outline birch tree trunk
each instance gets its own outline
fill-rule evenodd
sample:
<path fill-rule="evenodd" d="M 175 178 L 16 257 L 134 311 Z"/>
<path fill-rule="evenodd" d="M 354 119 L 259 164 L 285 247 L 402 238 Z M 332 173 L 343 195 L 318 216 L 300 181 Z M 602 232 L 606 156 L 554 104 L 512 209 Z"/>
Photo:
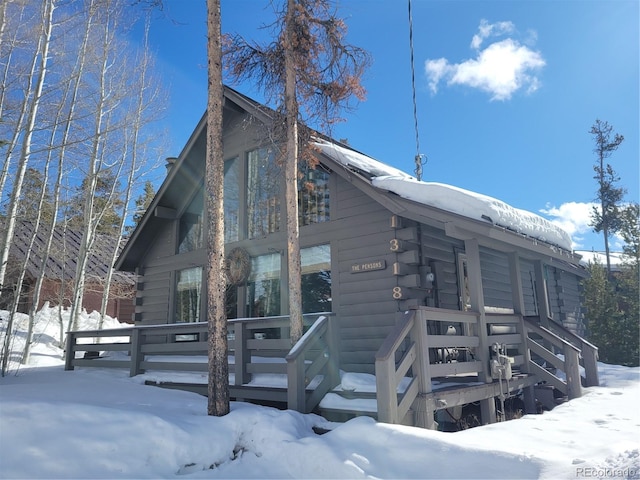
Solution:
<path fill-rule="evenodd" d="M 68 145 L 74 120 L 76 108 L 81 90 L 81 79 L 84 72 L 90 29 L 88 24 L 82 31 L 82 39 L 72 67 L 69 71 L 68 82 L 64 82 L 64 89 L 60 104 L 60 115 L 57 123 L 61 125 L 62 133 L 58 141 L 59 145 L 57 152 L 57 175 L 54 183 L 52 215 L 46 230 L 48 234 L 43 251 L 41 255 L 43 265 L 47 264 L 52 254 L 52 247 L 55 234 L 58 215 L 60 208 Z M 32 304 L 29 309 L 29 329 L 22 358 L 23 364 L 28 364 L 30 356 L 30 347 L 32 340 L 32 327 L 40 301 L 42 286 L 48 272 L 43 267 L 39 272 L 34 287 Z M 59 313 L 60 332 L 58 341 L 60 346 L 64 346 L 64 330 L 61 315 L 65 282 L 63 270 L 60 280 L 61 284 L 60 290 Z M 58 252 L 58 256 L 65 257 L 64 252 Z M 60 239 L 64 242 L 66 237 L 62 235 Z M 64 111 L 64 105 L 68 103 L 68 108 Z"/>
<path fill-rule="evenodd" d="M 105 5 L 93 0 L 89 6 L 88 31 L 92 28 L 99 28 L 98 37 L 101 41 L 94 49 L 98 56 L 96 76 L 96 103 L 94 109 L 94 117 L 92 122 L 91 145 L 87 153 L 88 165 L 84 186 L 83 223 L 83 230 L 78 255 L 72 293 L 71 311 L 67 330 L 77 330 L 79 317 L 82 310 L 87 274 L 88 260 L 96 239 L 96 232 L 100 216 L 95 207 L 95 196 L 98 186 L 100 171 L 102 167 L 100 162 L 107 128 L 106 124 L 108 115 L 113 109 L 113 105 L 107 103 L 114 92 L 108 90 L 109 83 L 107 77 L 112 74 L 109 71 L 115 36 L 115 29 L 113 24 L 116 14 L 110 10 L 114 2 Z M 95 18 L 99 10 L 104 14 L 101 18 Z"/>
<path fill-rule="evenodd" d="M 208 88 L 206 170 L 205 177 L 207 231 L 207 265 L 206 274 L 208 337 L 208 415 L 225 416 L 230 411 L 229 398 L 229 378 L 227 328 L 225 301 L 226 285 L 224 243 L 224 163 L 222 134 L 223 100 L 221 34 L 220 0 L 207 0 L 208 53 Z"/>
<path fill-rule="evenodd" d="M 42 8 L 42 28 L 39 40 L 39 47 L 34 55 L 34 67 L 38 63 L 38 70 L 36 84 L 29 104 L 26 122 L 16 176 L 13 187 L 5 226 L 6 230 L 2 250 L 0 254 L 0 289 L 4 283 L 11 241 L 14 235 L 18 209 L 24 177 L 31 154 L 31 142 L 36 124 L 36 119 L 41 99 L 46 76 L 49 51 L 52 36 L 53 24 L 53 14 L 55 7 L 55 0 L 46 0 Z M 14 315 L 10 315 L 6 330 L 2 351 L 2 358 L 0 370 L 3 377 L 6 373 L 9 359 Z M 23 281 L 19 280 L 18 294 L 14 301 L 16 311 L 19 300 L 19 290 Z M 23 271 L 19 278 L 21 279 L 25 276 Z"/>
<path fill-rule="evenodd" d="M 24 96 L 25 101 L 23 111 L 25 115 L 19 115 L 26 120 L 22 131 L 22 121 L 19 122 L 15 132 L 15 138 L 10 146 L 6 162 L 9 163 L 12 147 L 16 145 L 21 135 L 21 145 L 16 174 L 10 198 L 9 207 L 7 211 L 4 236 L 0 241 L 1 248 L 0 253 L 0 290 L 4 284 L 11 242 L 14 234 L 17 214 L 23 181 L 31 153 L 31 142 L 36 124 L 36 120 L 47 73 L 47 69 L 53 24 L 53 14 L 55 7 L 55 0 L 47 0 L 43 3 L 41 29 L 38 41 L 38 47 L 34 52 L 31 78 L 35 80 L 35 86 L 30 82 Z"/>
<path fill-rule="evenodd" d="M 121 239 L 125 231 L 126 220 L 131 212 L 129 206 L 132 199 L 134 190 L 139 184 L 140 175 L 145 172 L 143 167 L 149 163 L 149 152 L 142 143 L 141 133 L 144 127 L 156 118 L 162 110 L 163 99 L 164 95 L 160 88 L 154 86 L 151 76 L 153 63 L 149 45 L 149 15 L 145 22 L 144 39 L 141 52 L 133 59 L 131 75 L 125 76 L 128 80 L 126 87 L 135 96 L 132 100 L 132 106 L 124 126 L 126 138 L 125 147 L 131 151 L 128 157 L 123 156 L 122 161 L 126 165 L 127 175 L 117 236 Z M 116 242 L 108 260 L 109 266 L 103 289 L 100 313 L 100 318 L 98 328 L 102 328 L 112 290 L 113 268 L 120 250 L 118 241 Z"/>

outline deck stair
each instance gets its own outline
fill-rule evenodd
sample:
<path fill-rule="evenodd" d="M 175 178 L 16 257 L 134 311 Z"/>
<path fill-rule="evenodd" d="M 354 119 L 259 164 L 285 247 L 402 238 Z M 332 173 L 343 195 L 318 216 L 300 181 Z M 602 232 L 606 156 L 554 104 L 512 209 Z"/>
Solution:
<path fill-rule="evenodd" d="M 339 375 L 335 317 L 331 314 L 306 315 L 307 332 L 294 347 L 290 347 L 287 316 L 229 320 L 230 396 L 234 399 L 281 405 L 306 413 L 318 410 L 331 419 L 343 419 L 366 414 L 383 422 L 436 428 L 438 414 L 455 412 L 463 406 L 480 402 L 482 423 L 497 421 L 496 398 L 503 402 L 515 394 L 522 394 L 527 414 L 536 412 L 536 398 L 551 394 L 547 409 L 560 398 L 580 397 L 582 386 L 597 385 L 597 348 L 550 320 L 509 313 L 485 313 L 416 307 L 400 315 L 395 326 L 383 342 L 375 357 L 375 376 L 371 375 L 366 388 L 356 388 Z M 169 388 L 178 388 L 206 394 L 207 362 L 207 324 L 199 323 L 127 327 L 120 329 L 68 332 L 66 370 L 78 367 L 105 367 L 128 368 L 131 376 L 145 374 L 149 383 Z M 432 333 L 455 331 L 452 335 Z"/>
<path fill-rule="evenodd" d="M 496 398 L 503 400 L 513 394 L 522 392 L 526 413 L 535 413 L 535 387 L 541 385 L 549 386 L 569 399 L 581 397 L 581 386 L 597 385 L 597 348 L 560 326 L 547 321 L 543 327 L 538 319 L 510 313 L 487 313 L 452 311 L 417 306 L 403 314 L 376 354 L 377 416 L 380 421 L 391 423 L 405 423 L 428 428 L 436 428 L 436 412 L 480 401 L 483 424 L 496 422 Z M 456 326 L 462 335 L 430 335 L 428 325 L 433 322 Z M 446 361 L 447 355 L 433 355 L 433 350 L 463 350 L 474 354 L 460 360 Z M 408 386 L 398 395 L 398 385 L 408 379 Z M 585 370 L 585 376 L 581 378 L 580 365 Z M 542 360 L 537 363 L 532 360 L 532 355 Z M 444 328 L 431 331 L 448 331 Z"/>

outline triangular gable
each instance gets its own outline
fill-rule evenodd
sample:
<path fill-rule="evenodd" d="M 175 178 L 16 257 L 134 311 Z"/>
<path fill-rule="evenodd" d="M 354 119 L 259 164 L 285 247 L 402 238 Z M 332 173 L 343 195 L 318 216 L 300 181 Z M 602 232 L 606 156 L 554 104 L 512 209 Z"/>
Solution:
<path fill-rule="evenodd" d="M 333 171 L 352 182 L 372 199 L 382 204 L 393 213 L 420 220 L 436 217 L 441 224 L 449 225 L 452 234 L 460 229 L 515 244 L 522 248 L 530 249 L 560 257 L 571 257 L 571 240 L 568 234 L 547 220 L 535 214 L 514 208 L 499 200 L 455 187 L 437 183 L 421 182 L 404 172 L 374 159 L 330 138 L 317 134 L 315 145 L 319 152 L 320 162 Z M 169 173 L 116 263 L 116 269 L 133 270 L 154 236 L 164 223 L 160 218 L 171 218 L 173 203 L 170 199 L 171 194 L 184 196 L 189 181 L 201 181 L 203 175 L 194 179 L 189 179 L 187 173 L 193 170 L 204 172 L 204 157 L 206 153 L 205 136 L 201 134 L 206 127 L 206 113 L 200 121 L 172 169 Z M 272 110 L 230 88 L 224 87 L 225 107 L 229 111 L 243 111 L 264 124 L 273 120 Z M 184 163 L 189 161 L 199 163 L 190 166 Z M 510 234 L 502 235 L 506 230 Z M 198 155 L 192 153 L 199 150 Z"/>

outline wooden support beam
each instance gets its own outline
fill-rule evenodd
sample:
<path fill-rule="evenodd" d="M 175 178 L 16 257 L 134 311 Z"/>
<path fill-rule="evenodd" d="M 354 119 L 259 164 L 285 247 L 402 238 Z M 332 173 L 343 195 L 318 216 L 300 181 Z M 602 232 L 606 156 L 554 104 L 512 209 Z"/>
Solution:
<path fill-rule="evenodd" d="M 154 215 L 155 217 L 164 219 L 173 220 L 177 218 L 177 212 L 175 209 L 167 207 L 159 206 L 157 206 L 154 211 Z"/>
<path fill-rule="evenodd" d="M 519 318 L 517 324 L 517 331 L 521 338 L 521 342 L 518 348 L 519 354 L 523 356 L 523 362 L 520 369 L 525 373 L 530 374 L 530 369 L 531 355 L 527 344 L 528 337 L 524 322 L 524 317 L 525 307 L 519 256 L 517 252 L 511 252 L 508 256 L 510 273 L 510 277 L 512 288 L 512 295 L 514 312 Z M 523 399 L 525 406 L 525 413 L 530 414 L 536 413 L 535 392 L 533 386 L 529 386 L 523 389 Z"/>
<path fill-rule="evenodd" d="M 479 241 L 475 238 L 465 240 L 465 251 L 467 258 L 467 264 L 469 280 L 469 289 L 471 306 L 471 310 L 479 313 L 479 317 L 475 334 L 479 337 L 479 345 L 477 357 L 484 367 L 478 375 L 479 380 L 485 383 L 492 383 L 491 370 L 488 368 L 490 359 L 490 350 L 485 313 L 484 296 L 482 280 L 479 245 Z M 494 398 L 481 400 L 481 414 L 483 424 L 496 423 L 496 412 Z"/>

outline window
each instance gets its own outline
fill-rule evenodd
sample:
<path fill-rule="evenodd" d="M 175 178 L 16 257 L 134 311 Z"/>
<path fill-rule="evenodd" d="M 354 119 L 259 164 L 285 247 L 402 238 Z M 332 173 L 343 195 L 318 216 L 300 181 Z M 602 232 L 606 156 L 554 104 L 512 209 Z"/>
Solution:
<path fill-rule="evenodd" d="M 302 285 L 302 299 L 303 313 L 328 312 L 332 310 L 331 285 L 331 269 L 330 246 L 327 244 L 301 249 Z"/>
<path fill-rule="evenodd" d="M 280 194 L 281 170 L 276 161 L 272 149 L 261 148 L 248 153 L 247 201 L 248 233 L 249 238 L 258 238 L 280 230 Z"/>
<path fill-rule="evenodd" d="M 204 247 L 203 191 L 202 184 L 191 202 L 180 218 L 179 225 L 178 253 L 183 253 L 199 249 Z"/>
<path fill-rule="evenodd" d="M 225 243 L 239 241 L 239 225 L 240 197 L 239 193 L 240 177 L 239 159 L 235 158 L 230 160 L 225 161 L 224 170 L 224 213 Z"/>
<path fill-rule="evenodd" d="M 314 169 L 309 168 L 306 172 L 299 190 L 299 225 L 301 226 L 328 221 L 330 220 L 329 211 L 329 174 L 318 167 Z"/>
<path fill-rule="evenodd" d="M 279 253 L 275 253 L 252 258 L 251 263 L 251 273 L 248 280 L 247 289 L 247 299 L 246 312 L 248 317 L 259 317 L 280 315 L 281 311 L 280 306 L 280 302 L 281 298 L 280 293 L 280 262 L 281 258 Z"/>
<path fill-rule="evenodd" d="M 176 281 L 175 312 L 174 322 L 179 323 L 196 322 L 200 321 L 200 309 L 202 293 L 202 277 L 203 267 L 194 267 L 178 271 Z"/>

